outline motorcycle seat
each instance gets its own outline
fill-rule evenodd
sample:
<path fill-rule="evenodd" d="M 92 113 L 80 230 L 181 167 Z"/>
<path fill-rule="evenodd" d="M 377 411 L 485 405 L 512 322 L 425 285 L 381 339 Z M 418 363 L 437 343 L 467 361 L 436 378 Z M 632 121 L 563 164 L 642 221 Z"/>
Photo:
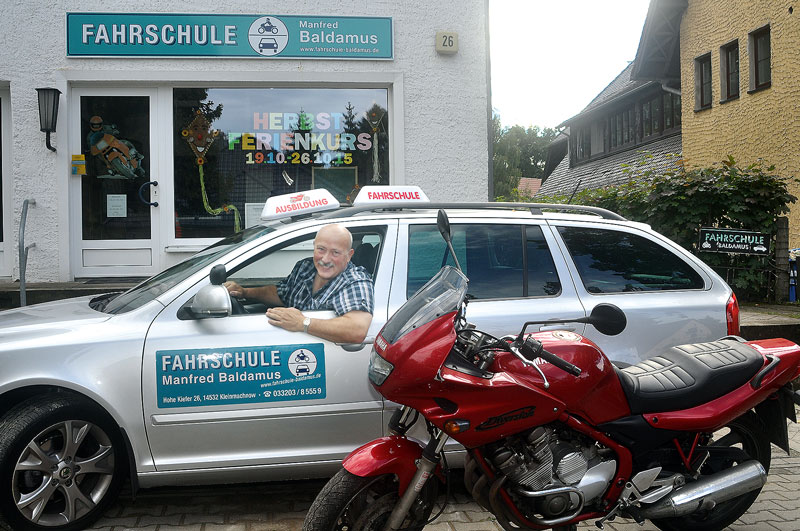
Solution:
<path fill-rule="evenodd" d="M 747 383 L 764 365 L 764 357 L 753 348 L 736 340 L 725 339 L 711 342 L 681 345 L 671 348 L 659 355 L 624 368 L 615 368 L 624 391 L 627 397 L 632 414 L 643 414 L 688 409 L 716 399 Z"/>

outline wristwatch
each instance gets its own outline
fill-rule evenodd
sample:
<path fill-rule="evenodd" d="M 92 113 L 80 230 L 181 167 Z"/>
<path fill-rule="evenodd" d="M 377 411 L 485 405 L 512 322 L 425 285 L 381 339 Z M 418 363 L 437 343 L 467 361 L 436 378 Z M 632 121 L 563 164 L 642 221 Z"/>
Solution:
<path fill-rule="evenodd" d="M 308 333 L 308 329 L 310 325 L 311 321 L 311 318 L 309 317 L 305 317 L 305 318 L 303 321 L 303 331 L 304 333 Z"/>

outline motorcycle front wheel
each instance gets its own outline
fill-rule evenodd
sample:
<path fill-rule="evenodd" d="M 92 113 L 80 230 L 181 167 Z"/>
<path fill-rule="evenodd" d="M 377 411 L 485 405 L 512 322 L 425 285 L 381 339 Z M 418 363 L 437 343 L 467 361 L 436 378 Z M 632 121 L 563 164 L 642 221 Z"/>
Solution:
<path fill-rule="evenodd" d="M 726 528 L 744 514 L 755 501 L 762 489 L 758 489 L 721 503 L 710 510 L 674 518 L 652 520 L 657 527 L 665 531 L 714 531 Z M 749 458 L 759 460 L 768 473 L 771 460 L 771 446 L 762 422 L 754 413 L 750 412 L 732 421 L 720 431 L 715 432 L 709 446 L 737 448 L 744 451 Z M 701 468 L 701 475 L 708 475 L 736 465 L 737 461 L 708 463 Z"/>
<path fill-rule="evenodd" d="M 304 520 L 303 531 L 382 531 L 393 509 L 399 500 L 397 479 L 391 474 L 370 477 L 359 477 L 342 468 L 325 486 L 313 502 Z M 418 496 L 402 526 L 403 530 L 420 530 L 425 525 L 434 507 L 438 492 L 438 480 L 431 478 Z"/>
<path fill-rule="evenodd" d="M 123 160 L 120 156 L 120 158 L 114 158 L 111 163 L 116 172 L 125 176 L 132 179 L 136 177 L 132 166 L 128 162 L 127 160 Z"/>

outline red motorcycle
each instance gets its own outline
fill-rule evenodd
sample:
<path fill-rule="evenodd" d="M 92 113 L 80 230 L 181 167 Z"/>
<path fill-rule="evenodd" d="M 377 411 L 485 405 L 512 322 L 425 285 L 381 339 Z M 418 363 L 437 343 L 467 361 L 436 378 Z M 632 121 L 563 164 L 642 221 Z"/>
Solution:
<path fill-rule="evenodd" d="M 312 504 L 302 528 L 306 531 L 366 531 L 420 529 L 429 522 L 441 481 L 448 481 L 449 472 L 443 448 L 450 437 L 465 447 L 464 482 L 479 505 L 492 512 L 504 529 L 575 529 L 578 522 L 593 519 L 599 528 L 616 517 L 651 521 L 662 530 L 721 530 L 739 518 L 752 505 L 766 481 L 770 463 L 771 442 L 788 452 L 787 418 L 796 422 L 795 406 L 800 400 L 789 383 L 800 375 L 800 346 L 781 338 L 751 342 L 732 336 L 713 342 L 678 346 L 635 365 L 617 368 L 593 342 L 573 332 L 555 331 L 526 334 L 527 322 L 517 337 L 497 338 L 476 329 L 464 320 L 468 281 L 459 269 L 446 266 L 390 318 L 375 341 L 368 374 L 373 385 L 386 399 L 402 404 L 389 423 L 390 435 L 373 441 L 352 452 Z M 585 322 L 607 336 L 620 333 L 626 326 L 625 314 L 615 306 L 600 303 L 584 318 L 562 322 Z M 407 436 L 408 431 L 421 415 L 431 436 L 426 444 Z M 440 211 L 439 227 L 458 266 L 449 237 L 449 222 Z"/>

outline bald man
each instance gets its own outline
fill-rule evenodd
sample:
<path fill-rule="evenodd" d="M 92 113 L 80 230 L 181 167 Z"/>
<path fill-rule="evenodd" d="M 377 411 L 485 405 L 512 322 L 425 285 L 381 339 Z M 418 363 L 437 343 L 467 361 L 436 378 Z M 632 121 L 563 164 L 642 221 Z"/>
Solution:
<path fill-rule="evenodd" d="M 348 229 L 338 224 L 324 226 L 319 230 L 314 241 L 314 256 L 298 262 L 290 274 L 278 284 L 259 287 L 245 288 L 230 280 L 224 284 L 232 296 L 258 300 L 275 307 L 268 309 L 266 313 L 269 323 L 291 331 L 302 331 L 333 342 L 344 343 L 363 343 L 371 322 L 374 305 L 374 294 L 372 278 L 365 269 L 350 262 L 354 252 L 352 248 L 352 236 Z M 300 310 L 333 310 L 338 317 L 330 319 L 313 319 L 303 315 Z"/>

